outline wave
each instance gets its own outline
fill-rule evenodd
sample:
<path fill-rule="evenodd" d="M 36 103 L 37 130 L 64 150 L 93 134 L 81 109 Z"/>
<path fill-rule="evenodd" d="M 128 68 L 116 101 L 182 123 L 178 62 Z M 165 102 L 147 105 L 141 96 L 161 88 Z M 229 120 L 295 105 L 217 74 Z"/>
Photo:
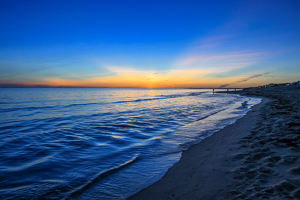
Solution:
<path fill-rule="evenodd" d="M 4 169 L 1 170 L 3 171 L 7 171 L 11 172 L 16 171 L 20 171 L 28 168 L 38 164 L 46 162 L 48 160 L 50 160 L 48 159 L 54 156 L 51 155 L 49 156 L 47 156 L 33 161 L 20 166 L 12 167 Z"/>
<path fill-rule="evenodd" d="M 125 101 L 117 101 L 112 103 L 125 103 L 138 102 L 145 101 L 160 100 L 164 98 L 147 98 L 145 99 L 140 99 Z"/>
<path fill-rule="evenodd" d="M 220 110 L 219 110 L 210 114 L 196 120 L 196 121 L 200 121 L 214 115 L 219 113 L 220 112 L 224 111 L 225 110 L 227 109 L 222 109 Z"/>
<path fill-rule="evenodd" d="M 56 96 L 57 90 L 44 96 L 39 93 L 35 94 L 37 98 L 30 98 L 23 94 L 22 99 L 18 96 L 5 104 L 0 104 L 0 112 L 6 110 L 0 118 L 0 131 L 3 137 L 0 141 L 1 156 L 0 177 L 8 182 L 1 183 L 5 189 L 0 190 L 0 197 L 10 199 L 33 199 L 37 198 L 42 199 L 123 199 L 139 188 L 148 184 L 159 178 L 163 175 L 164 171 L 178 160 L 183 150 L 205 138 L 224 125 L 231 123 L 234 119 L 219 121 L 224 117 L 238 115 L 248 109 L 242 107 L 241 103 L 249 99 L 232 95 L 213 95 L 209 92 L 185 90 L 158 90 L 151 92 L 128 93 L 124 92 L 116 94 L 113 89 L 105 93 L 97 93 L 93 90 L 81 90 L 71 95 Z M 141 179 L 141 175 L 147 175 L 150 169 L 152 176 L 146 176 Z M 128 177 L 136 181 L 128 184 Z M 229 108 L 227 112 L 221 113 L 225 108 Z M 249 100 L 248 107 L 253 103 Z M 48 158 L 49 154 L 54 156 Z"/>
<path fill-rule="evenodd" d="M 243 108 L 248 108 L 248 101 L 245 101 L 242 103 L 241 104 Z"/>
<path fill-rule="evenodd" d="M 132 164 L 139 159 L 137 154 L 136 156 L 122 164 L 113 168 L 107 170 L 103 172 L 101 172 L 95 176 L 95 177 L 90 180 L 85 184 L 81 186 L 70 192 L 70 193 L 66 199 L 70 199 L 80 195 L 81 194 L 86 190 L 88 189 L 102 178 L 106 177 L 126 167 L 127 167 Z"/>
<path fill-rule="evenodd" d="M 166 97 L 163 99 L 172 98 L 177 98 L 191 96 L 198 96 L 208 92 L 196 92 L 196 93 L 194 92 L 192 93 L 182 94 L 178 94 L 164 95 L 160 95 L 160 97 Z"/>
<path fill-rule="evenodd" d="M 35 106 L 21 107 L 8 108 L 4 108 L 0 109 L 1 112 L 10 112 L 24 110 L 33 110 L 48 109 L 65 108 L 77 106 L 96 105 L 112 104 L 117 103 L 128 103 L 137 102 L 150 101 L 168 99 L 173 98 L 177 98 L 189 96 L 198 96 L 206 92 L 199 92 L 197 93 L 180 94 L 170 95 L 164 95 L 156 96 L 159 98 L 151 98 L 139 99 L 124 101 L 106 102 L 99 102 L 81 103 L 77 103 L 66 105 L 47 106 L 38 106 L 40 107 Z M 6 104 L 8 103 L 4 103 L 2 104 Z M 1 105 L 1 101 L 0 103 Z"/>

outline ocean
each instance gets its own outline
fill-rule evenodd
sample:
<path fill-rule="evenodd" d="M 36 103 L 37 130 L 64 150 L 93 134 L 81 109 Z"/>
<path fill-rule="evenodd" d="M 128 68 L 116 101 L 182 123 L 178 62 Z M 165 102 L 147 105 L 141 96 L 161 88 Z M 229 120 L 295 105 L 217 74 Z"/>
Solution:
<path fill-rule="evenodd" d="M 197 143 L 240 118 L 248 112 L 252 106 L 261 102 L 260 98 L 242 96 L 235 94 L 212 94 L 212 90 L 194 89 L 116 89 L 94 88 L 18 88 L 7 89 L 1 88 L 0 93 L 0 199 L 76 199 L 80 200 L 105 199 L 125 199 L 136 192 L 160 179 L 169 168 L 180 159 L 182 151 Z"/>

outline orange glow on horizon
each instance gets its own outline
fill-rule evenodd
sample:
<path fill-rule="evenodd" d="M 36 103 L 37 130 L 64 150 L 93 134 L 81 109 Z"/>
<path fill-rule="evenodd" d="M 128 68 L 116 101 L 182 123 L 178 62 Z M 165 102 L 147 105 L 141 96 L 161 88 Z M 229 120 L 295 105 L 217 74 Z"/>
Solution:
<path fill-rule="evenodd" d="M 196 70 L 173 70 L 166 74 L 159 74 L 155 73 L 147 74 L 139 74 L 135 73 L 135 75 L 125 74 L 121 74 L 117 76 L 96 78 L 91 79 L 75 80 L 57 79 L 59 78 L 51 79 L 47 79 L 42 82 L 36 83 L 30 82 L 22 83 L 20 84 L 27 85 L 44 85 L 52 87 L 79 87 L 112 88 L 218 88 L 222 85 L 229 85 L 226 87 L 233 87 L 242 88 L 261 85 L 260 83 L 256 81 L 250 80 L 246 82 L 238 82 L 246 77 L 231 77 L 214 79 L 210 78 L 205 78 L 205 76 L 201 78 L 195 78 L 194 74 L 206 74 L 210 72 L 209 70 L 204 71 Z"/>

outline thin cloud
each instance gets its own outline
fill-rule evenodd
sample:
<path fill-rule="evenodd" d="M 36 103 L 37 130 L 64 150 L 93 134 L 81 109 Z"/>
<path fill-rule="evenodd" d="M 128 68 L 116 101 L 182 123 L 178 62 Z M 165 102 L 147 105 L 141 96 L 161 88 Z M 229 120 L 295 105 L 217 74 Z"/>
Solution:
<path fill-rule="evenodd" d="M 232 53 L 216 54 L 209 55 L 205 54 L 199 55 L 188 56 L 181 60 L 179 62 L 180 65 L 188 65 L 199 64 L 201 61 L 201 64 L 207 63 L 205 64 L 212 63 L 220 63 L 224 62 L 227 63 L 231 63 L 248 62 L 254 58 L 259 56 L 263 54 L 262 52 L 254 53 L 234 52 L 230 52 Z"/>
<path fill-rule="evenodd" d="M 228 40 L 233 39 L 235 35 L 231 34 L 226 34 L 224 35 L 218 35 L 207 37 L 202 38 L 192 43 L 190 47 L 186 51 L 183 55 L 182 55 L 174 62 L 175 68 L 184 69 L 210 69 L 210 70 L 226 72 L 236 69 L 247 67 L 254 64 L 259 63 L 263 56 L 267 53 L 263 51 L 253 51 L 237 49 L 229 49 L 227 48 L 223 49 L 224 45 Z"/>
<path fill-rule="evenodd" d="M 249 77 L 242 79 L 233 83 L 221 85 L 220 84 L 219 88 L 224 88 L 230 85 L 238 83 L 246 82 L 254 78 L 260 77 L 264 75 L 266 75 L 272 72 L 267 72 L 265 73 L 253 75 Z"/>
<path fill-rule="evenodd" d="M 223 84 L 225 85 L 220 85 L 219 88 L 224 88 L 228 86 L 229 85 L 231 84 Z"/>
<path fill-rule="evenodd" d="M 259 77 L 270 73 L 271 72 L 267 72 L 262 74 L 257 74 L 249 77 L 247 78 L 242 79 L 236 82 L 237 83 L 246 82 L 251 79 Z"/>

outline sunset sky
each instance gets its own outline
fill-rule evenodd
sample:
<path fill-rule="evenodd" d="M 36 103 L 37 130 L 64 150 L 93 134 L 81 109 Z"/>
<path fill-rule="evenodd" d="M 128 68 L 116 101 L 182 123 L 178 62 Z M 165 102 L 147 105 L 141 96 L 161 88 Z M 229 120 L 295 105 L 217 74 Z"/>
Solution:
<path fill-rule="evenodd" d="M 129 1 L 102 0 L 88 1 L 66 1 L 44 0 L 30 1 L 0 0 L 0 87 L 29 85 L 34 86 L 95 87 L 131 87 L 154 88 L 178 88 L 195 87 L 200 88 L 223 87 L 245 87 L 256 86 L 271 83 L 280 83 L 300 80 L 300 0 L 282 0 L 216 1 L 212 0 L 180 1 L 173 0 Z"/>

